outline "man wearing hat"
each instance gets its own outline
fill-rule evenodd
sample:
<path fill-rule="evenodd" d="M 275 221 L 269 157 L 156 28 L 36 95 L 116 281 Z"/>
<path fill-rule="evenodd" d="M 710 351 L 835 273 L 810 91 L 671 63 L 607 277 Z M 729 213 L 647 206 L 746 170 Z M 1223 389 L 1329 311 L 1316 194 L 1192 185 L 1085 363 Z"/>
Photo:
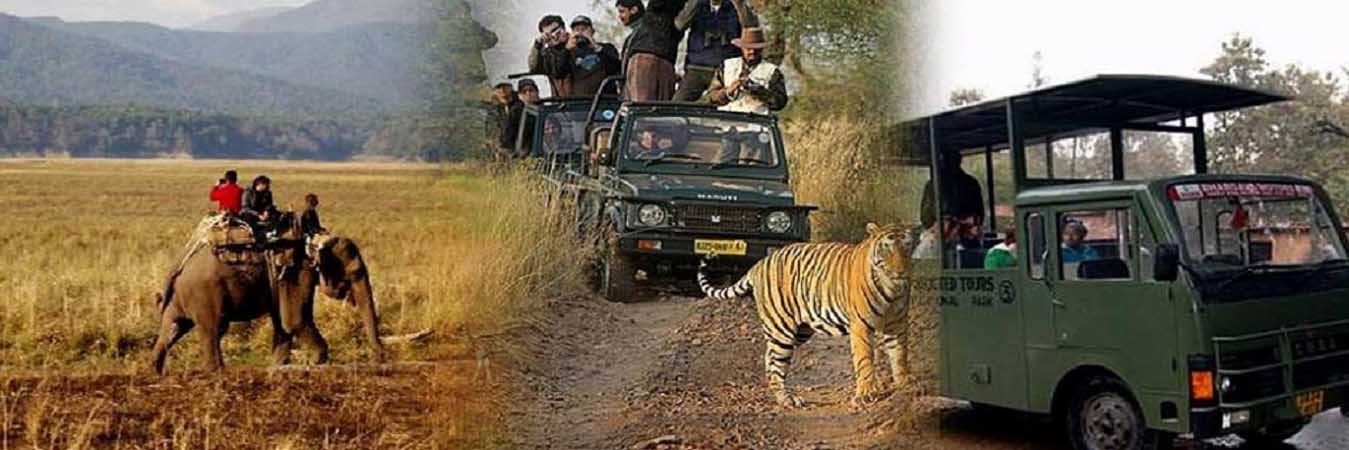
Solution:
<path fill-rule="evenodd" d="M 625 98 L 631 101 L 667 101 L 673 98 L 676 86 L 674 66 L 680 42 L 683 38 L 683 31 L 676 27 L 675 18 L 685 6 L 688 0 L 651 0 L 646 6 L 639 0 L 615 0 L 619 19 L 631 30 L 624 44 L 622 63 L 625 77 Z"/>
<path fill-rule="evenodd" d="M 743 0 L 690 0 L 676 19 L 677 28 L 689 30 L 684 70 L 674 99 L 678 101 L 694 102 L 700 99 L 709 86 L 717 68 L 726 60 L 740 56 L 740 51 L 731 41 L 740 37 L 742 28 L 752 26 L 758 23 L 752 11 L 745 8 Z"/>
<path fill-rule="evenodd" d="M 741 56 L 725 60 L 715 74 L 706 96 L 708 100 L 722 110 L 763 114 L 768 114 L 783 109 L 787 104 L 788 96 L 785 84 L 785 77 L 778 66 L 763 59 L 762 53 L 767 44 L 762 28 L 755 27 L 742 30 L 741 37 L 731 42 L 741 50 Z"/>
<path fill-rule="evenodd" d="M 571 22 L 571 33 L 564 46 L 565 56 L 563 63 L 553 75 L 559 77 L 571 96 L 580 97 L 592 97 L 598 92 L 605 78 L 619 74 L 623 68 L 617 48 L 610 43 L 601 43 L 595 40 L 593 24 L 590 18 L 582 15 L 574 18 Z"/>
<path fill-rule="evenodd" d="M 485 126 L 486 138 L 489 142 L 488 146 L 499 156 L 509 154 L 510 145 L 502 142 L 501 138 L 505 133 L 512 107 L 519 102 L 514 90 L 514 86 L 506 82 L 501 82 L 494 86 L 492 98 L 486 104 L 487 114 Z"/>
<path fill-rule="evenodd" d="M 520 80 L 517 84 L 517 88 L 519 100 L 511 106 L 507 125 L 503 130 L 500 140 L 502 147 L 515 156 L 527 156 L 532 149 L 532 139 L 525 139 L 522 147 L 517 154 L 515 151 L 515 144 L 522 125 L 525 130 L 532 130 L 534 125 L 531 118 L 526 120 L 523 109 L 528 105 L 538 104 L 539 98 L 539 90 L 537 84 L 531 79 L 526 78 Z"/>

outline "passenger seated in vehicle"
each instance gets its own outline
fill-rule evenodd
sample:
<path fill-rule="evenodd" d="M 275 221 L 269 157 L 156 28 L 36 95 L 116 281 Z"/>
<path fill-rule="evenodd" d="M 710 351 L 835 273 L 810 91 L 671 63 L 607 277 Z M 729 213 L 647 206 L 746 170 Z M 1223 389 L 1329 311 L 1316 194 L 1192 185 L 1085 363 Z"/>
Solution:
<path fill-rule="evenodd" d="M 654 158 L 662 154 L 670 153 L 674 150 L 675 144 L 673 137 L 667 130 L 655 127 L 651 127 L 642 130 L 638 135 L 638 144 L 635 148 L 635 152 L 632 156 L 637 159 Z"/>
<path fill-rule="evenodd" d="M 985 256 L 984 263 L 985 269 L 998 269 L 1015 267 L 1017 264 L 1017 244 L 1015 226 L 1008 226 L 1004 230 L 1005 237 L 1003 241 L 989 250 Z"/>
<path fill-rule="evenodd" d="M 574 140 L 572 135 L 568 130 L 564 128 L 560 120 L 556 117 L 550 117 L 545 122 L 543 132 L 543 147 L 544 154 L 568 154 L 576 151 L 581 147 Z"/>
<path fill-rule="evenodd" d="M 1061 236 L 1062 240 L 1060 260 L 1063 264 L 1079 263 L 1083 261 L 1097 260 L 1101 257 L 1094 248 L 1085 245 L 1084 240 L 1088 233 L 1088 228 L 1078 219 L 1069 219 L 1064 222 Z"/>

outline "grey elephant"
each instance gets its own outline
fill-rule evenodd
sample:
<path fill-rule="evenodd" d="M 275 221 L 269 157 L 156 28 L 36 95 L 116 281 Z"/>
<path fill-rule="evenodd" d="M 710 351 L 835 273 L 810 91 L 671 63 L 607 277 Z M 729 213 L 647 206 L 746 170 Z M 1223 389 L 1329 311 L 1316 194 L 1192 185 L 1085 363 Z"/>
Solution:
<path fill-rule="evenodd" d="M 197 329 L 203 349 L 205 370 L 217 371 L 224 367 L 219 343 L 230 323 L 252 321 L 268 315 L 273 327 L 273 359 L 276 364 L 288 363 L 292 342 L 296 339 L 304 341 L 317 351 L 319 364 L 328 362 L 328 346 L 313 320 L 314 296 L 319 282 L 318 259 L 308 255 L 307 237 L 300 232 L 294 212 L 285 212 L 277 218 L 275 235 L 264 244 L 231 249 L 205 248 L 192 252 L 168 278 L 164 291 L 157 299 L 161 313 L 160 329 L 153 350 L 152 370 L 162 375 L 168 350 L 192 329 Z M 370 295 L 368 312 L 364 320 L 378 356 L 382 357 L 382 346 L 379 341 L 372 294 Z M 364 263 L 360 260 L 362 282 L 348 282 L 353 300 L 362 297 L 354 294 L 361 289 L 370 290 L 368 277 L 364 272 Z M 359 252 L 353 244 L 343 254 L 353 254 L 359 262 Z M 332 272 L 338 282 L 348 280 L 345 272 Z M 335 253 L 331 260 L 341 261 Z"/>

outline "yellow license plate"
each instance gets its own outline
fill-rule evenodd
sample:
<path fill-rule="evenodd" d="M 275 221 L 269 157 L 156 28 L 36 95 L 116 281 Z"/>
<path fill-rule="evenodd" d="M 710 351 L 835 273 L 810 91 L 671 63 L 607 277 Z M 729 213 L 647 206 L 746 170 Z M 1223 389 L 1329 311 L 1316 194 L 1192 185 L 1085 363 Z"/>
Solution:
<path fill-rule="evenodd" d="M 726 255 L 743 256 L 747 254 L 748 246 L 747 242 L 742 240 L 694 240 L 694 250 L 696 254 L 709 254 Z"/>
<path fill-rule="evenodd" d="M 1309 392 L 1297 395 L 1295 399 L 1296 405 L 1300 414 L 1304 416 L 1312 416 L 1324 411 L 1324 391 L 1316 391 L 1314 392 Z"/>

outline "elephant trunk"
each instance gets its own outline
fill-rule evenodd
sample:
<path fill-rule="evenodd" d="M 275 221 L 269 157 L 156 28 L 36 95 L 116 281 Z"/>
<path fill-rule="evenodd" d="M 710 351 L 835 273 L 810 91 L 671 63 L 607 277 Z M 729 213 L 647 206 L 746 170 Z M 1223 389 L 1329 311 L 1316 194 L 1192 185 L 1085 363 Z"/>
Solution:
<path fill-rule="evenodd" d="M 384 347 L 379 335 L 379 323 L 373 289 L 367 276 L 353 283 L 349 295 L 360 315 L 366 330 L 367 337 L 378 358 L 382 358 L 384 353 Z"/>

